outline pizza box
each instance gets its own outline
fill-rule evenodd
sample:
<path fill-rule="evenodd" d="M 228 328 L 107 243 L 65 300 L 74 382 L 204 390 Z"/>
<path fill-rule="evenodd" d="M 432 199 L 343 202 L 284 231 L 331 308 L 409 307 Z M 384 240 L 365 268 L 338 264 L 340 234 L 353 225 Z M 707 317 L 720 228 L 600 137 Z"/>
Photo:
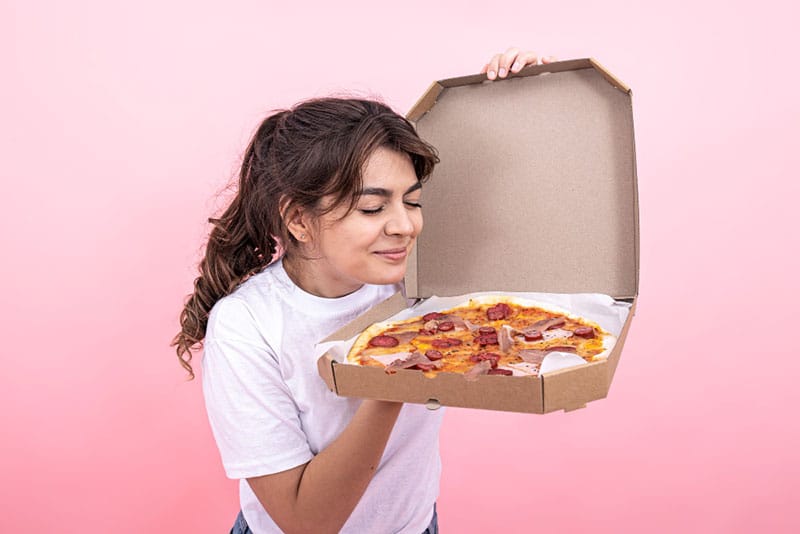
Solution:
<path fill-rule="evenodd" d="M 639 244 L 638 233 L 638 207 L 631 90 L 594 59 L 587 58 L 526 67 L 517 74 L 490 82 L 481 74 L 435 81 L 407 115 L 421 137 L 437 148 L 441 160 L 423 191 L 425 226 L 410 257 L 405 282 L 408 299 L 459 295 L 483 291 L 562 293 L 601 293 L 632 305 L 609 358 L 535 377 L 483 375 L 469 382 L 460 374 L 442 373 L 430 379 L 418 371 L 402 370 L 390 375 L 381 369 L 339 363 L 330 351 L 318 358 L 320 376 L 337 395 L 427 404 L 534 413 L 573 410 L 607 396 L 635 310 L 638 287 Z M 407 300 L 398 293 L 333 334 L 326 341 L 350 339 L 372 323 L 386 319 L 407 307 Z"/>

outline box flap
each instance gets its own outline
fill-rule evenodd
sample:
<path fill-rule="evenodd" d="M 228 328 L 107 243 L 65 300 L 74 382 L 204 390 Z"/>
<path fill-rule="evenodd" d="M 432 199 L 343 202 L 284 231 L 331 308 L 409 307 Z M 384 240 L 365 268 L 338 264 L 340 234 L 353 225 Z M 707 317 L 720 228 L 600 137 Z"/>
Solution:
<path fill-rule="evenodd" d="M 437 147 L 441 161 L 423 192 L 425 227 L 412 254 L 406 281 L 407 296 L 456 295 L 483 290 L 560 292 L 597 292 L 628 299 L 638 294 L 638 224 L 635 156 L 630 89 L 591 58 L 528 67 L 504 80 L 488 82 L 483 74 L 436 81 L 408 114 L 422 138 Z"/>

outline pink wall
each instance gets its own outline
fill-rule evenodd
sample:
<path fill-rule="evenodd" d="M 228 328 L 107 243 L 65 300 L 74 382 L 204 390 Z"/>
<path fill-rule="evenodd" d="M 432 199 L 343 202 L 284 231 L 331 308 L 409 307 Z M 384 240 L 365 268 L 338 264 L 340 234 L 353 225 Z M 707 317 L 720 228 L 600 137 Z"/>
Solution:
<path fill-rule="evenodd" d="M 788 340 L 798 333 L 798 182 L 797 15 L 789 2 L 671 2 L 655 9 L 635 2 L 510 2 L 467 8 L 463 2 L 440 2 L 430 8 L 415 0 L 383 8 L 373 1 L 340 9 L 341 3 L 259 2 L 144 2 L 112 7 L 117 2 L 3 2 L 0 6 L 2 229 L 2 364 L 0 372 L 0 532 L 226 532 L 238 510 L 235 483 L 225 479 L 205 415 L 199 382 L 187 383 L 169 346 L 183 297 L 190 289 L 207 218 L 251 131 L 267 110 L 307 97 L 348 89 L 379 94 L 404 113 L 435 79 L 477 72 L 491 54 L 514 44 L 566 58 L 594 56 L 634 88 L 642 234 L 640 306 L 609 398 L 572 413 L 532 416 L 451 409 L 441 438 L 445 468 L 439 505 L 443 532 L 783 532 L 799 529 L 800 427 L 795 410 L 800 403 L 798 343 Z"/>

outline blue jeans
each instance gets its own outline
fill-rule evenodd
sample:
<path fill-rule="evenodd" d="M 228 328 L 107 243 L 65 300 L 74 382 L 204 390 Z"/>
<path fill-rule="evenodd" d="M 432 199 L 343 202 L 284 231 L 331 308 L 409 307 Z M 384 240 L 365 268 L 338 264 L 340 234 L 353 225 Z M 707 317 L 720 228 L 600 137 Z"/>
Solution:
<path fill-rule="evenodd" d="M 240 511 L 237 517 L 234 525 L 229 534 L 253 534 Z M 439 534 L 438 523 L 438 518 L 436 510 L 436 506 L 434 503 L 434 509 L 431 522 L 427 528 L 422 534 Z"/>

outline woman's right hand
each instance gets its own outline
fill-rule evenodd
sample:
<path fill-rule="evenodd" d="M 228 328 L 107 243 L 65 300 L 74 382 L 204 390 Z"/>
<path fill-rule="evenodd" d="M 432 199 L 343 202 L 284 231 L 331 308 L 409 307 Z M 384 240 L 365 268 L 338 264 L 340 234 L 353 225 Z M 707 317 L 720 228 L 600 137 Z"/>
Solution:
<path fill-rule="evenodd" d="M 543 65 L 555 61 L 555 57 L 551 56 L 542 56 L 541 59 L 535 51 L 529 51 L 521 52 L 517 47 L 511 47 L 504 53 L 495 54 L 485 66 L 481 69 L 480 73 L 486 73 L 489 80 L 494 80 L 498 77 L 503 78 L 507 77 L 508 73 L 517 73 L 525 66 L 538 64 L 540 60 Z"/>

